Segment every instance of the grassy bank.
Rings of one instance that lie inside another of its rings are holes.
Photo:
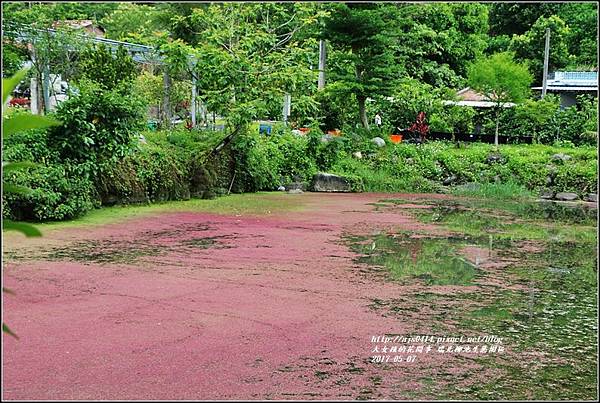
[[[142,205],[120,205],[95,209],[81,217],[67,221],[58,221],[35,224],[42,231],[78,227],[85,227],[115,223],[130,219],[142,217],[160,213],[175,212],[197,212],[217,214],[229,214],[249,216],[275,214],[290,211],[301,211],[304,207],[298,200],[286,194],[260,192],[249,194],[232,194],[209,200],[203,199],[195,199],[180,201],[171,201]]]
[[[195,205],[195,199],[209,199],[229,193],[246,193],[275,190],[292,182],[309,182],[317,171],[329,172],[346,176],[357,191],[423,193],[448,192],[467,195],[475,192],[487,197],[507,197],[536,196],[543,191],[578,193],[580,197],[597,191],[597,149],[589,146],[573,147],[542,145],[503,145],[497,150],[491,145],[479,143],[459,144],[448,142],[429,142],[423,145],[387,143],[384,147],[377,147],[370,138],[379,133],[359,132],[327,139],[315,128],[308,136],[296,136],[281,126],[269,136],[259,135],[256,127],[251,127],[218,152],[210,153],[225,136],[225,132],[176,130],[165,132],[145,132],[143,141],[135,140],[126,156],[93,163],[79,164],[61,160],[51,148],[45,133],[32,131],[12,137],[4,143],[5,159],[11,161],[34,161],[38,166],[5,175],[8,183],[33,189],[27,194],[4,194],[3,216],[17,220],[45,222],[76,219],[86,214],[101,216],[94,208],[123,204],[144,204],[180,200],[185,201],[182,206]],[[165,208],[158,204],[157,209]]]

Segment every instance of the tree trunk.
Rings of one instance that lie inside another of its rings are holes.
[[[31,51],[31,58],[33,65],[35,69],[35,88],[31,92],[31,96],[32,100],[35,96],[35,114],[44,115],[45,106],[44,102],[43,89],[43,70],[38,63],[36,48],[32,45],[28,45]]]
[[[360,96],[361,97],[357,97],[359,106],[359,114],[362,125],[365,129],[369,130],[369,126],[368,119],[366,111],[366,104],[365,106],[366,101],[366,97]]]
[[[163,107],[162,120],[164,128],[166,129],[170,128],[171,121],[170,106],[170,101],[169,97],[171,82],[168,72],[165,71],[163,75],[163,91],[164,89],[163,98]]]
[[[499,124],[500,112],[500,108],[498,108],[496,114],[496,118],[495,137],[494,141],[495,143],[495,147],[498,148],[499,144]]]

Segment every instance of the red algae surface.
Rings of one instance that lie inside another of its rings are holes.
[[[343,236],[414,231],[445,235],[439,227],[418,222],[400,208],[378,209],[377,202],[392,195],[303,193],[275,196],[295,198],[302,209],[261,215],[224,215],[194,211],[165,212],[87,228],[58,229],[31,240],[16,236],[6,237],[3,276],[4,285],[15,293],[3,296],[3,318],[21,338],[3,337],[3,399],[327,399],[435,399],[435,390],[449,389],[494,376],[493,368],[483,368],[468,354],[439,353],[419,354],[413,362],[374,362],[376,337],[390,334],[394,337],[431,334],[446,336],[436,329],[444,310],[461,308],[468,301],[456,301],[456,306],[438,306],[409,300],[419,285],[387,281],[379,268],[361,262],[343,240]],[[404,301],[405,314],[384,315],[373,307],[391,300]],[[451,295],[456,287],[432,284],[428,292]],[[479,250],[472,248],[462,251],[470,261]],[[494,268],[492,256],[481,264]]]

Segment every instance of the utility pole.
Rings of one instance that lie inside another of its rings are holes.
[[[45,115],[51,110],[50,99],[50,70],[48,64],[46,63],[43,68],[42,79],[43,105],[43,109]]]
[[[30,106],[32,114],[39,115],[37,114],[42,114],[41,110],[43,101],[41,97],[40,84],[41,75],[38,78],[37,69],[35,76],[31,78],[30,85],[30,90],[31,104]],[[36,53],[35,48],[30,42],[27,46],[31,53],[31,60],[34,67],[36,66]]]
[[[543,77],[542,94],[541,96],[543,99],[546,94],[547,88],[548,69],[549,59],[550,36],[550,28],[547,28],[546,30],[545,51],[544,56],[544,60]]]
[[[192,76],[192,84],[191,105],[191,113],[192,127],[196,127],[196,77],[194,73]]]
[[[319,45],[319,64],[318,89],[323,89],[325,86],[325,80],[326,58],[326,44],[324,40],[320,40]]]
[[[288,92],[284,95],[283,110],[283,114],[282,112],[284,124],[286,124],[287,126],[288,119],[290,115],[291,109],[291,96]]]
[[[169,96],[171,84],[171,80],[167,70],[163,71],[163,92],[164,90],[163,97],[163,115],[162,119],[164,128],[171,128],[170,100]]]

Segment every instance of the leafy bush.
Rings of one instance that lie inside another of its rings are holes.
[[[214,147],[220,139],[213,131],[209,133],[185,130],[177,130],[166,132],[145,132],[146,143],[138,143],[127,156],[118,161],[108,161],[102,165],[95,185],[104,204],[152,202],[158,201],[188,199],[192,196],[199,197],[211,197],[213,189],[216,185],[214,167],[204,161],[205,154]]]
[[[297,181],[309,181],[315,172],[324,171],[346,176],[355,191],[394,192],[437,192],[442,190],[442,180],[454,176],[452,186],[477,183],[476,193],[499,197],[530,194],[546,188],[546,178],[552,169],[556,171],[553,190],[558,191],[574,191],[583,194],[594,190],[597,182],[597,153],[594,147],[556,147],[544,145],[500,146],[498,161],[488,160],[489,155],[498,155],[491,144],[472,143],[458,147],[451,142],[429,142],[422,145],[392,144],[379,148],[372,144],[368,132],[345,133],[343,137],[324,141],[320,131],[314,128],[308,136],[297,136],[282,127],[279,134],[259,135],[256,129],[241,133],[227,146],[208,159],[208,152],[223,140],[224,133],[178,129],[166,132],[143,132],[147,143],[135,143],[122,159],[106,159],[98,165],[91,161],[77,164],[58,165],[56,154],[46,146],[47,137],[40,131],[30,131],[20,135],[22,140],[9,140],[5,145],[5,154],[17,159],[46,160],[48,167],[11,177],[11,182],[34,188],[32,196],[7,198],[4,211],[5,216],[39,220],[71,218],[99,204],[136,203],[204,197],[226,193],[233,179],[232,192],[249,192],[276,189],[279,185]],[[551,158],[556,153],[568,153],[572,158],[562,163]],[[362,159],[352,155],[354,151],[361,151]],[[90,175],[92,163],[95,167],[96,176]]]
[[[260,190],[271,190],[276,189],[279,184],[279,169],[283,155],[269,141],[254,133],[244,133],[237,136],[232,146],[232,150],[235,157],[235,173],[237,177],[235,182],[237,192],[254,192]]]
[[[354,95],[348,96],[343,84],[338,82],[332,82],[325,87],[322,91],[318,91],[315,96],[315,100],[319,103],[320,107],[318,113],[321,123],[320,129],[324,130],[342,129],[346,122],[356,122],[358,118],[356,110],[356,99]]]
[[[125,156],[135,134],[142,129],[144,122],[143,105],[139,98],[128,92],[127,85],[110,90],[104,89],[99,85],[90,81],[80,83],[79,94],[71,97],[59,105],[56,114],[62,125],[50,130],[48,136],[49,143],[60,155],[63,159],[77,162],[92,161],[98,161]]]
[[[48,147],[47,129],[35,129],[19,132],[5,138],[3,142],[3,160],[15,162],[22,161],[35,161],[44,164],[58,161],[59,157],[58,153]]]
[[[284,185],[297,179],[303,181],[309,181],[312,176],[319,169],[315,160],[315,156],[309,153],[309,147],[310,139],[306,137],[289,134],[266,138],[265,140],[281,151],[278,174],[281,178]]]
[[[73,167],[68,165],[50,165],[13,172],[8,175],[6,179],[12,184],[30,188],[31,192],[23,194],[14,194],[8,193],[4,195],[3,217],[17,220],[36,221],[61,220],[71,219],[79,216],[99,205],[92,182]]]
[[[130,84],[137,74],[137,68],[135,63],[122,46],[118,47],[117,51],[113,54],[113,52],[103,44],[89,46],[80,53],[78,63],[79,79],[83,81],[90,81],[94,82],[104,89],[114,89],[124,84]]]
[[[568,161],[563,165],[558,167],[555,179],[554,190],[558,192],[575,192],[581,195],[588,193],[596,193],[597,189],[598,172],[596,164],[585,163],[576,161],[572,163]]]
[[[559,99],[556,95],[549,94],[542,100],[527,100],[513,108],[508,108],[502,112],[500,122],[502,134],[510,136],[532,136],[535,142],[546,144],[552,144],[556,142],[570,142],[575,145],[595,145],[597,141],[597,98],[592,98],[588,96],[579,96],[577,104],[561,110]],[[483,117],[485,133],[492,133],[496,125],[484,112]]]
[[[503,186],[504,191],[526,189],[535,193],[547,187],[546,180],[553,162],[551,155],[562,152],[571,155],[572,159],[559,166],[554,187],[554,191],[575,191],[581,194],[595,190],[597,178],[596,162],[597,158],[593,147],[583,147],[569,149],[538,145],[501,146],[501,159],[495,163],[487,159],[495,151],[492,145],[476,143],[458,148],[450,142],[431,142],[420,146],[405,144],[384,147],[360,159],[345,157],[337,161],[333,167],[333,172],[344,175],[356,175],[362,178],[366,191],[401,192],[426,192],[439,191],[443,179],[453,177],[452,185],[476,183],[492,186]]]

